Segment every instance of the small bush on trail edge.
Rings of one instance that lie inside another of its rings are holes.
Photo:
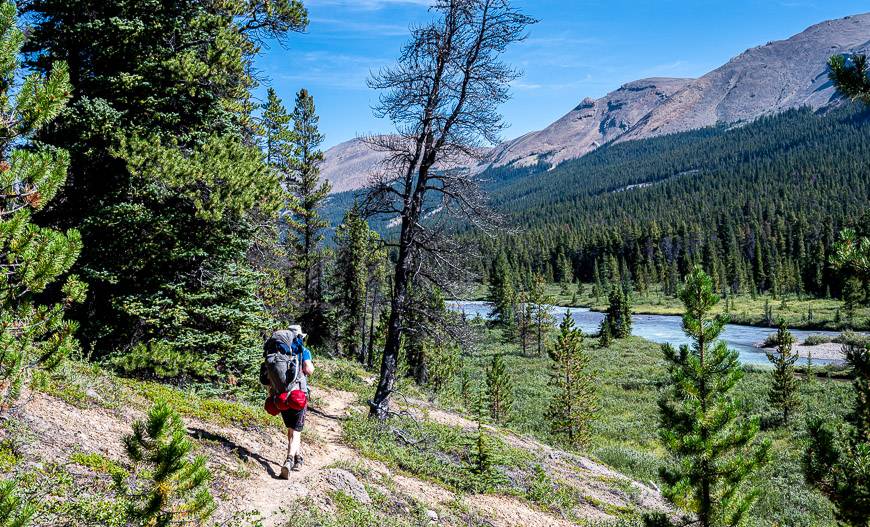
[[[418,421],[409,417],[393,417],[382,423],[358,414],[344,421],[344,438],[364,456],[381,461],[413,475],[436,482],[450,489],[477,492],[480,488],[480,479],[474,471],[476,442],[478,438],[476,433],[424,420]],[[503,441],[488,434],[485,440],[490,459],[491,470],[498,482],[505,481],[503,471],[506,467],[526,465],[530,458],[529,454],[507,446]]]
[[[193,444],[188,440],[186,430],[180,417],[166,402],[158,402],[151,408],[145,421],[135,421],[132,433],[124,441],[128,456],[134,464],[131,477],[125,478],[122,473],[115,473],[115,481],[121,495],[129,502],[128,513],[130,519],[152,527],[168,526],[180,520],[193,525],[202,524],[210,517],[215,507],[209,488],[210,475],[204,455],[189,459]]]

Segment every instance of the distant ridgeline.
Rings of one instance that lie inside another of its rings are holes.
[[[840,284],[826,263],[838,230],[857,219],[870,205],[870,112],[847,106],[820,115],[808,110],[793,110],[741,126],[714,127],[649,139],[609,145],[545,172],[544,167],[494,169],[481,174],[495,208],[506,213],[516,230],[493,239],[460,227],[458,235],[476,238],[486,255],[481,271],[485,276],[495,256],[502,250],[519,275],[538,273],[553,281],[594,281],[594,270],[642,289],[648,284],[661,282],[671,291],[693,263],[701,263],[714,276],[718,290],[746,291],[805,292],[819,295],[839,293]],[[334,220],[353,200],[351,192],[331,196]],[[379,220],[373,227],[384,230],[387,224]]]

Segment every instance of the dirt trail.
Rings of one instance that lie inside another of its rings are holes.
[[[256,458],[264,470],[255,470],[249,479],[245,480],[237,498],[233,500],[241,508],[258,511],[265,527],[284,525],[288,522],[287,507],[299,498],[306,497],[322,483],[322,470],[342,460],[353,460],[358,454],[342,444],[340,419],[346,416],[355,395],[348,392],[334,391],[327,397],[320,397],[326,404],[318,408],[318,412],[308,412],[302,450],[305,465],[302,471],[290,473],[289,479],[279,479],[280,466],[286,458],[287,442],[282,436],[268,445],[263,443],[254,446]]]
[[[189,434],[203,445],[210,467],[215,475],[219,508],[216,515],[219,520],[229,518],[236,512],[257,511],[266,527],[286,525],[284,510],[298,498],[306,496],[320,484],[322,470],[340,460],[353,460],[358,455],[342,444],[340,419],[346,415],[354,395],[348,392],[335,391],[322,398],[327,404],[307,416],[303,447],[305,465],[302,471],[292,472],[287,480],[278,478],[280,467],[286,458],[287,444],[286,436],[277,429],[248,430],[233,426],[222,426],[188,417],[184,418]],[[130,424],[145,414],[135,409],[114,410],[97,407],[78,408],[44,394],[27,395],[15,412],[38,441],[31,442],[24,453],[32,462],[59,461],[75,452],[97,452],[117,460],[124,460],[123,437],[130,433]]]
[[[287,449],[287,438],[278,427],[257,427],[224,426],[188,417],[184,418],[190,435],[197,440],[200,452],[205,454],[214,475],[213,490],[219,505],[215,515],[216,525],[237,524],[232,518],[238,513],[255,512],[264,527],[282,527],[291,524],[292,507],[307,497],[317,508],[332,509],[330,492],[351,482],[368,499],[364,486],[347,472],[334,467],[341,462],[364,469],[369,482],[392,496],[393,506],[410,513],[408,498],[415,500],[424,506],[430,518],[456,514],[457,506],[479,520],[472,524],[496,527],[531,527],[568,526],[572,523],[537,509],[515,496],[457,495],[434,483],[396,472],[382,463],[366,459],[342,442],[342,419],[361,408],[355,408],[356,396],[349,392],[321,389],[318,400],[323,402],[307,415],[303,441],[304,469],[292,473],[287,481],[278,477]],[[133,421],[144,417],[143,411],[131,408],[108,409],[93,405],[82,409],[46,395],[26,397],[16,413],[36,440],[31,441],[24,456],[34,463],[66,460],[73,452],[98,452],[118,461],[125,458],[122,441]],[[665,509],[658,493],[590,460],[562,452],[529,439],[507,433],[501,435],[509,444],[537,452],[553,474],[575,482],[589,500],[575,512],[582,517],[599,520],[613,518],[597,502],[619,506],[632,504],[659,510]],[[413,401],[413,405],[425,410],[430,419],[454,426],[469,427],[474,424],[463,417],[421,401]],[[631,492],[615,491],[611,482],[621,480],[635,489]],[[433,519],[420,525],[443,525],[445,520]]]

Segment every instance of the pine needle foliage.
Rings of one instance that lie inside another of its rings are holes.
[[[323,152],[319,149],[324,139],[318,128],[319,118],[316,113],[313,96],[304,88],[297,93],[291,117],[293,123],[292,134],[289,141],[290,153],[285,183],[292,196],[291,206],[288,212],[290,219],[288,223],[291,233],[289,240],[295,256],[297,269],[302,278],[302,296],[301,321],[305,327],[318,329],[312,333],[312,343],[317,344],[323,339],[327,329],[322,279],[324,253],[321,245],[328,222],[321,216],[320,210],[331,189],[330,182],[320,179],[319,166],[323,159]]]
[[[287,231],[298,228],[294,218],[289,212],[299,207],[296,195],[287,188],[293,153],[293,142],[294,136],[292,119],[274,88],[269,87],[266,100],[263,104],[260,125],[260,148],[263,153],[265,166],[283,185],[280,194],[280,209],[282,213],[279,221],[270,223],[271,231],[263,239],[259,252],[261,256],[259,267],[267,277],[263,284],[265,304],[279,324],[286,325],[294,323],[299,313],[303,298],[302,279],[296,264],[293,260],[294,248],[287,243]]]
[[[768,441],[755,441],[759,430],[759,418],[742,416],[743,405],[734,398],[732,390],[743,375],[736,352],[728,349],[723,341],[717,340],[727,320],[725,315],[712,316],[710,312],[719,299],[713,292],[713,280],[697,265],[686,278],[679,295],[686,309],[683,319],[683,330],[692,340],[692,344],[680,346],[678,351],[668,344],[662,346],[668,372],[665,390],[660,401],[660,437],[673,462],[660,471],[664,483],[663,494],[676,505],[695,514],[701,527],[738,525],[759,492],[744,485],[745,479],[767,462],[770,446]]]
[[[834,84],[837,90],[844,95],[854,101],[859,101],[870,106],[870,77],[868,77],[868,66],[866,56],[862,54],[842,55],[832,56],[828,62],[830,79]]]
[[[16,495],[16,482],[12,480],[0,482],[0,527],[26,527],[30,522],[36,512],[35,507],[31,504],[24,501]]]
[[[490,418],[497,424],[503,424],[510,421],[514,398],[512,389],[513,383],[511,376],[507,369],[507,366],[501,354],[494,354],[491,361],[490,365],[486,370],[486,392]]]
[[[547,417],[552,435],[569,446],[576,447],[585,446],[589,439],[592,421],[598,409],[593,376],[589,370],[590,357],[584,348],[582,331],[576,327],[570,313],[566,313],[559,327],[559,333],[555,341],[548,350],[553,363],[550,384],[556,393],[547,410]]]
[[[794,365],[798,358],[798,354],[793,350],[794,338],[785,325],[783,320],[780,324],[774,340],[775,352],[767,352],[767,357],[774,367],[769,395],[769,403],[779,412],[781,423],[787,425],[794,410],[798,407],[799,403],[797,396],[798,386]]]
[[[82,247],[80,234],[74,230],[63,232],[35,225],[32,220],[33,213],[43,210],[66,180],[69,157],[66,152],[33,142],[31,138],[61,112],[69,98],[70,90],[68,69],[60,62],[48,74],[30,73],[19,82],[19,55],[25,37],[17,25],[17,12],[13,2],[5,1],[0,4],[0,123],[0,215],[0,406],[4,406],[17,398],[31,371],[35,367],[52,368],[79,346],[73,336],[78,325],[64,319],[65,311],[85,295],[85,286],[74,275],[60,281],[77,259]]]
[[[190,457],[193,445],[187,437],[187,431],[178,413],[165,402],[159,401],[150,409],[146,419],[134,422],[132,434],[126,437],[124,441],[127,453],[134,466],[133,475],[126,482],[121,474],[114,478],[123,495],[129,502],[128,515],[136,524],[148,527],[163,527],[180,524],[193,525],[203,525],[213,512],[215,506],[209,487],[211,476],[204,456]]]
[[[846,360],[854,372],[855,406],[845,422],[830,422],[819,418],[811,419],[808,425],[809,444],[803,460],[805,478],[823,493],[835,504],[837,519],[845,525],[856,527],[865,527],[870,524],[870,347],[853,344],[846,348]]]
[[[629,296],[625,294],[620,286],[615,286],[611,288],[609,296],[609,305],[602,324],[607,326],[609,330],[609,334],[614,338],[619,339],[628,338],[631,334],[632,325],[631,310],[631,302]]]
[[[44,224],[81,230],[84,249],[74,268],[88,283],[87,311],[76,311],[82,342],[93,358],[167,350],[167,345],[192,358],[188,364],[210,363],[210,375],[239,376],[257,354],[261,339],[250,323],[266,312],[257,290],[262,278],[248,259],[264,223],[274,224],[281,190],[273,173],[266,169],[258,147],[258,126],[252,116],[253,63],[263,41],[284,40],[289,32],[305,29],[308,15],[300,1],[240,0],[166,2],[159,0],[24,0],[19,4],[32,26],[24,49],[30,68],[46,75],[65,60],[75,88],[68,106],[39,136],[40,141],[69,151],[69,178],[61,190],[62,197],[39,215]],[[152,374],[167,363],[166,357],[157,356],[143,373]],[[183,373],[201,378],[199,369]],[[216,342],[220,350],[206,354]]]

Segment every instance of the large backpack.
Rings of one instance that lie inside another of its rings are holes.
[[[271,387],[271,394],[269,399],[278,404],[278,409],[283,410],[292,406],[286,406],[291,395],[303,408],[307,403],[308,386],[306,377],[302,371],[301,356],[292,352],[292,344],[295,336],[292,332],[285,330],[275,331],[264,345],[264,357],[260,372],[260,380],[262,384]]]

